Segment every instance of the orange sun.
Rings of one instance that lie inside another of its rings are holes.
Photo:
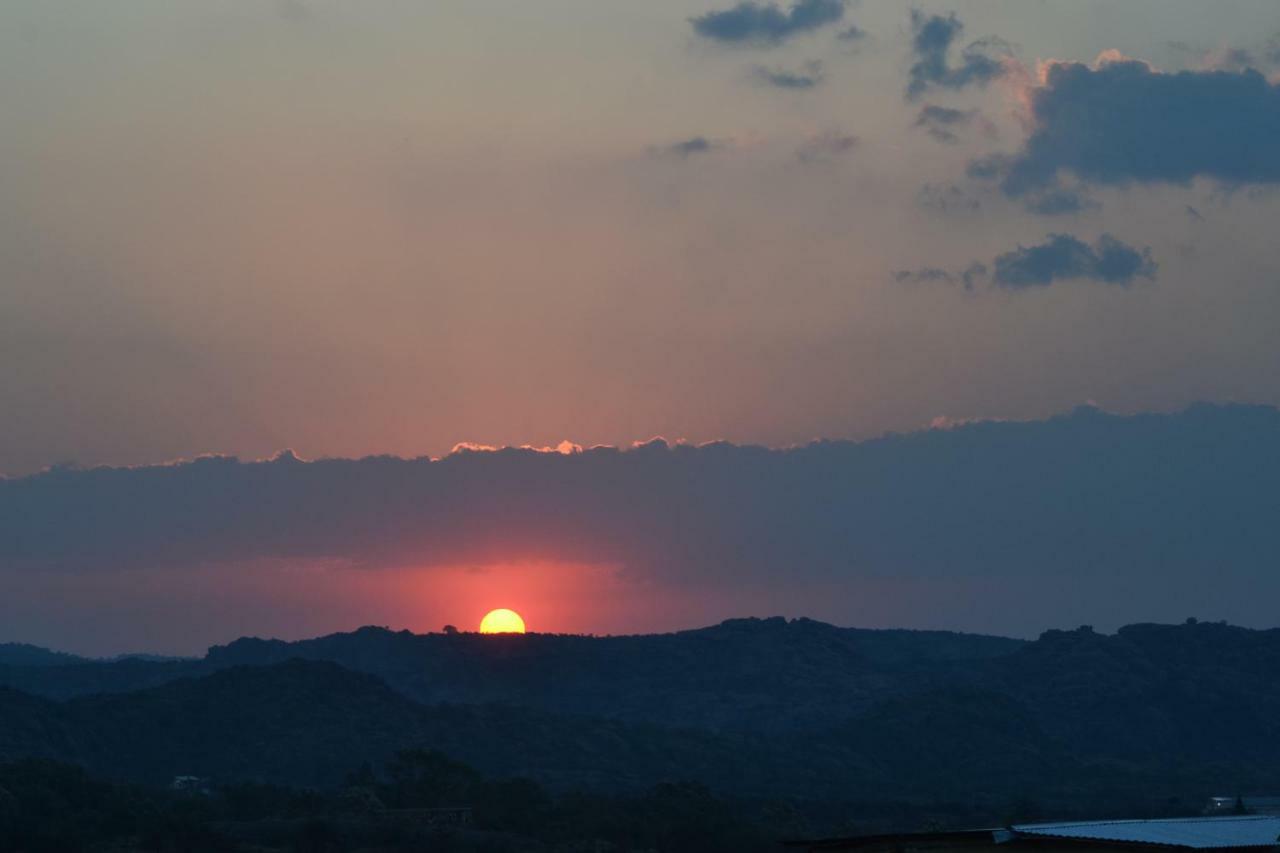
[[[524,621],[519,614],[510,609],[500,608],[491,611],[485,615],[480,624],[479,630],[481,634],[525,633],[526,629]]]

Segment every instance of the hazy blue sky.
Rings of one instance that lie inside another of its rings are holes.
[[[265,459],[288,446],[304,458],[445,455],[456,445],[625,445],[651,437],[783,446],[977,419],[1042,419],[1090,402],[1112,412],[1175,411],[1194,402],[1280,404],[1280,6],[1272,0],[972,0],[965,2],[654,0],[277,0],[195,3],[166,0],[7,0],[0,20],[0,474],[20,478],[55,464],[133,466],[213,454]],[[911,614],[904,604],[885,612],[889,621],[1002,628],[998,618]],[[690,619],[770,608],[763,594],[679,613]],[[101,629],[67,633],[67,642],[111,646],[125,617],[104,613]],[[112,573],[74,582],[86,601],[122,580]],[[132,640],[180,646],[172,628],[145,627]],[[200,640],[247,625],[210,616]],[[255,630],[266,631],[282,603],[266,595]],[[290,623],[299,631],[342,626],[346,616]],[[57,574],[33,598],[63,596]],[[218,612],[250,612],[248,593]],[[817,592],[791,609],[833,600]]]

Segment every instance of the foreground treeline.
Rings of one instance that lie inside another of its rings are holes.
[[[1194,814],[1196,803],[1178,800],[1099,803],[1083,811],[1061,812],[1022,797],[995,808],[957,801],[864,801],[725,798],[696,782],[666,782],[630,794],[581,789],[552,791],[527,777],[492,778],[435,750],[403,749],[381,767],[364,764],[348,773],[342,784],[324,788],[302,788],[259,782],[221,783],[191,778],[186,789],[110,781],[69,763],[35,758],[0,764],[0,853],[329,853],[420,851],[566,853],[751,853],[777,850],[780,839],[866,833],[894,829],[932,829],[1072,817],[1150,817]]]
[[[74,853],[78,851],[181,851],[185,853],[220,853],[224,851],[293,851],[313,853],[356,851],[608,851],[749,851],[773,849],[777,838],[803,829],[803,818],[785,804],[729,802],[697,784],[663,784],[633,796],[610,796],[579,792],[553,795],[530,779],[491,779],[435,751],[406,750],[378,771],[368,765],[352,772],[344,786],[328,790],[307,790],[260,783],[241,783],[182,791],[104,781],[73,765],[34,758],[0,766],[0,851],[7,853]]]

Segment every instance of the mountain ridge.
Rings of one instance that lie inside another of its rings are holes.
[[[155,783],[175,774],[331,786],[363,761],[381,762],[400,748],[440,749],[491,774],[526,775],[560,788],[633,789],[670,780],[694,780],[736,796],[784,796],[867,801],[1007,803],[1024,794],[1066,810],[1101,812],[1120,802],[1185,802],[1223,790],[1280,788],[1280,632],[1208,623],[1130,625],[1108,636],[1088,629],[1044,632],[1036,641],[992,645],[949,636],[877,634],[878,649],[858,645],[864,634],[809,621],[745,620],[692,632],[617,640],[547,635],[414,634],[372,628],[295,643],[249,640],[219,647],[198,663],[140,662],[0,669],[0,760],[32,755],[81,763],[97,771]],[[62,699],[38,697],[14,688],[15,672]]]
[[[883,697],[943,684],[985,661],[1020,648],[1024,641],[952,632],[841,628],[810,619],[730,619],[717,625],[675,633],[610,637],[541,634],[486,636],[472,633],[416,634],[371,626],[294,642],[246,637],[212,649],[196,661],[154,663],[138,659],[49,670],[0,667],[0,683],[54,699],[151,687],[179,677],[201,675],[234,665],[279,663],[294,657],[332,661],[354,670],[374,673],[404,695],[426,704],[507,702],[557,713],[579,713],[655,724],[724,729],[787,731],[832,725]]]

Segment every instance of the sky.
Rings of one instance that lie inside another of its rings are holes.
[[[1280,12],[1273,0],[970,0],[966,2],[613,0],[267,0],[213,4],[142,0],[9,0],[0,18],[0,476],[0,503],[13,507],[0,557],[11,637],[89,652],[196,650],[240,633],[300,635],[372,622],[424,629],[477,622],[491,597],[537,599],[544,630],[663,630],[747,613],[817,615],[839,622],[1034,634],[1057,618],[1048,607],[1015,619],[1003,608],[963,608],[922,568],[885,544],[882,564],[823,538],[845,568],[797,585],[782,566],[795,537],[747,584],[721,571],[740,529],[724,520],[704,558],[640,548],[638,535],[696,537],[657,517],[630,528],[612,516],[596,519],[633,548],[582,548],[518,537],[520,548],[456,544],[436,558],[397,544],[380,560],[366,534],[325,549],[265,544],[263,531],[234,530],[243,545],[220,554],[153,542],[134,518],[95,568],[31,534],[64,537],[23,491],[39,480],[97,496],[99,513],[133,499],[69,472],[219,457],[243,459],[448,458],[457,446],[627,448],[650,439],[785,449],[822,439],[856,441],[977,421],[1053,424],[1083,404],[1120,416],[1181,412],[1194,404],[1280,404],[1280,254],[1274,249],[1280,178]],[[1081,587],[1070,617],[1113,627],[1127,620],[1102,587]],[[1186,589],[1155,607],[1130,606],[1133,616],[1175,618],[1195,596]],[[1265,623],[1242,590],[1222,616]],[[636,566],[662,559],[685,574]],[[502,537],[462,524],[479,543]],[[372,526],[398,543],[413,536]]]

